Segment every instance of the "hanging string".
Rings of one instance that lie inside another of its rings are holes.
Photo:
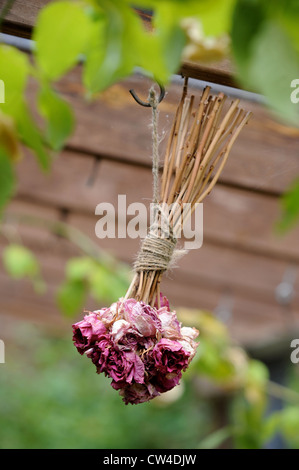
[[[169,234],[169,226],[166,227],[158,221],[159,215],[164,216],[160,204],[159,164],[159,157],[158,112],[159,99],[153,87],[149,91],[148,101],[152,109],[152,163],[153,185],[153,208],[154,212],[153,217],[154,223],[150,228],[149,232],[143,243],[134,266],[136,272],[145,271],[166,271],[171,263],[173,256],[177,240],[173,235],[172,229]]]
[[[159,190],[159,152],[158,148],[159,144],[158,127],[158,107],[159,101],[156,93],[153,87],[149,90],[149,102],[152,109],[152,162],[153,184],[153,200],[154,206],[158,205],[160,197]]]

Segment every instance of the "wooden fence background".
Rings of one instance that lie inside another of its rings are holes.
[[[274,226],[280,215],[279,198],[299,172],[299,131],[285,126],[273,118],[261,104],[243,100],[242,106],[253,112],[253,117],[242,133],[234,147],[219,183],[204,203],[204,243],[201,249],[192,251],[179,261],[179,269],[171,271],[163,280],[163,289],[176,307],[183,306],[218,311],[229,302],[231,313],[227,323],[233,337],[247,345],[256,345],[274,341],[298,331],[299,311],[299,229],[294,229],[282,238],[275,235]],[[113,86],[91,103],[85,102],[80,81],[80,66],[56,85],[60,92],[73,106],[76,116],[76,129],[65,149],[55,160],[50,174],[42,174],[33,157],[28,153],[18,167],[18,193],[9,207],[9,213],[27,214],[52,220],[63,220],[87,234],[100,246],[122,260],[131,263],[139,246],[138,240],[124,239],[96,239],[95,232],[96,217],[95,208],[99,202],[110,202],[116,205],[118,194],[127,194],[127,203],[151,200],[151,159],[150,110],[138,106],[129,94],[130,87],[145,97],[150,83],[137,75]],[[55,303],[54,295],[64,276],[64,267],[67,259],[78,252],[66,241],[41,228],[18,223],[17,229],[25,245],[33,249],[40,261],[49,290],[43,295],[36,295],[30,283],[11,280],[0,267],[0,316],[14,315],[21,318],[51,324],[64,323]],[[17,1],[4,24],[4,31],[28,38],[38,10],[45,1]],[[183,70],[192,77],[206,79],[208,70],[210,80],[220,84],[232,84],[229,65],[204,67],[185,64]],[[160,133],[168,131],[181,91],[181,84],[175,82],[167,90],[167,95],[160,107]],[[293,269],[296,276],[293,301],[287,306],[280,305],[275,296],[276,289],[289,269]],[[35,87],[32,82],[28,91],[30,99],[34,101]],[[100,307],[89,302],[86,308],[93,309]],[[162,153],[165,145],[165,138],[159,147]],[[5,245],[5,239],[1,238],[1,251]],[[199,96],[200,88],[194,93]]]

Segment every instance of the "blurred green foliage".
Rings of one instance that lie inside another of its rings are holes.
[[[242,360],[240,360],[240,348],[234,345],[229,338],[226,328],[208,313],[183,310],[178,314],[185,323],[193,315],[192,323],[201,328],[200,340],[210,345],[209,351],[218,344],[217,353],[213,353],[215,365],[206,373],[201,371],[201,361],[209,361],[210,352],[199,350],[189,370],[184,374],[181,385],[151,402],[139,405],[124,405],[118,393],[110,387],[109,379],[96,374],[95,367],[83,356],[79,356],[71,341],[71,332],[57,335],[29,323],[13,324],[6,345],[6,363],[0,366],[0,448],[136,448],[162,449],[167,448],[214,448],[224,444],[230,448],[262,448],[276,432],[280,432],[289,447],[299,448],[298,435],[299,418],[297,404],[286,404],[282,411],[267,413],[268,398],[267,393],[268,370],[260,361],[250,360],[242,349]],[[231,354],[231,364],[234,370],[229,379],[220,375],[217,360],[221,362],[226,349],[237,351],[238,360]],[[299,379],[298,368],[293,367],[293,386],[298,388]],[[216,411],[222,402],[221,409],[225,408],[225,424]],[[214,326],[217,333],[213,335]]]
[[[190,448],[195,447],[207,429],[211,428],[211,412],[204,403],[199,402],[191,386],[187,386],[183,396],[174,403],[166,404],[155,402],[144,404],[140,406],[125,406],[118,394],[109,384],[109,379],[96,374],[94,367],[84,357],[80,357],[71,342],[71,333],[62,338],[41,334],[37,328],[24,324],[17,331],[12,345],[6,343],[6,363],[1,365],[0,382],[0,448],[168,448]]]
[[[66,279],[59,289],[57,295],[58,304],[62,312],[68,315],[73,315],[82,309],[87,295],[90,294],[96,302],[103,302],[109,304],[113,302],[124,295],[129,286],[129,270],[125,267],[119,264],[112,267],[105,263],[96,260],[90,257],[82,257],[72,258],[67,262],[66,269]]]

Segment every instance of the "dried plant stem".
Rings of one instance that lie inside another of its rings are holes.
[[[165,224],[169,229],[168,236],[178,238],[183,224],[193,213],[198,203],[202,202],[214,187],[223,169],[235,141],[252,114],[239,109],[239,100],[234,100],[224,113],[224,106],[227,97],[221,92],[216,96],[210,95],[210,87],[205,88],[200,99],[197,111],[193,109],[195,99],[193,95],[189,97],[187,93],[187,78],[184,84],[182,96],[175,114],[165,153],[158,202],[159,209],[156,213],[155,223],[149,234],[159,238],[165,237]],[[160,284],[164,269],[151,267],[146,270],[137,270],[125,298],[135,298],[151,305],[160,306]]]

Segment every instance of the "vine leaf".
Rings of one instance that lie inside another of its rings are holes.
[[[62,149],[66,140],[73,130],[74,124],[74,119],[72,110],[68,103],[48,87],[44,86],[40,91],[38,97],[38,104],[41,115],[46,119],[46,138],[51,148],[57,151]]]
[[[44,76],[50,80],[55,80],[59,78],[74,66],[83,52],[89,35],[90,27],[90,22],[88,17],[83,8],[78,4],[67,1],[53,2],[42,9],[37,19],[33,37],[36,43],[35,57],[39,68]]]
[[[0,212],[2,212],[3,208],[13,195],[15,190],[15,175],[13,167],[11,160],[3,148],[0,147]]]

